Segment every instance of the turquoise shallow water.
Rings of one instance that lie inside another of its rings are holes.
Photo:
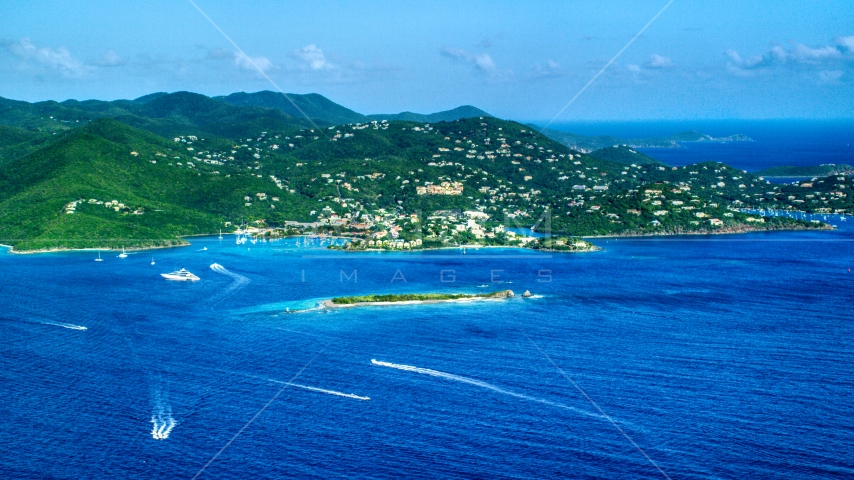
[[[290,240],[237,247],[231,238],[195,238],[191,247],[132,254],[125,260],[110,254],[97,264],[92,252],[0,257],[0,309],[1,475],[7,478],[192,478],[222,449],[199,478],[307,477],[416,478],[665,478],[650,459],[672,478],[834,478],[854,476],[854,350],[852,316],[852,230],[847,221],[835,232],[802,232],[703,237],[597,240],[604,252],[556,255],[511,249],[447,250],[418,253],[344,254]],[[480,292],[504,289],[531,290],[539,298],[492,302],[312,311],[319,300],[339,295],[412,291]],[[167,283],[158,274],[183,267],[201,276],[199,283]],[[650,458],[646,458],[601,412],[607,414]]]

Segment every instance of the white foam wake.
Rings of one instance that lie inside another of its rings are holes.
[[[396,364],[372,359],[371,362],[374,365],[422,374],[442,378],[467,384],[483,388],[499,393],[526,400],[569,410],[585,415],[598,418],[605,418],[599,415],[559,403],[506,390],[483,381],[430,369],[422,368],[408,365]]]
[[[250,283],[250,279],[246,277],[230,271],[221,265],[216,263],[209,265],[212,271],[231,277],[234,281],[226,289],[221,295],[229,295],[244,287],[246,284]]]
[[[348,398],[364,401],[369,401],[371,397],[363,396],[315,387],[280,380],[254,375],[219,369],[213,369],[224,373],[237,375],[249,378],[257,379],[269,382],[321,393]]]
[[[370,400],[370,397],[346,393],[330,390],[313,387],[294,383],[287,383],[287,385],[294,387],[311,391],[344,397],[364,401]]]
[[[152,415],[151,422],[153,426],[151,432],[152,437],[157,440],[166,440],[171,432],[178,423],[169,415],[164,418],[162,415]]]
[[[38,323],[46,325],[58,326],[64,328],[75,330],[87,330],[88,328],[84,326],[78,325],[59,322],[46,321],[42,321]]]
[[[172,416],[171,407],[164,401],[159,389],[154,391],[154,411],[151,417],[152,429],[150,433],[155,440],[164,440],[168,438],[170,434],[177,424],[177,422]]]

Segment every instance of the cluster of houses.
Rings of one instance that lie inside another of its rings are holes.
[[[64,206],[63,211],[64,209],[65,214],[74,214],[79,204],[102,205],[106,208],[114,210],[116,212],[130,213],[136,215],[140,215],[144,214],[144,209],[140,207],[134,209],[116,200],[104,201],[92,198],[90,199],[81,199],[70,202]]]
[[[423,244],[421,239],[414,239],[410,241],[399,239],[373,239],[365,241],[365,243],[368,248],[378,248],[401,249],[407,249],[420,248]]]
[[[421,195],[463,195],[464,185],[460,182],[452,182],[444,181],[437,185],[432,184],[423,186],[416,186],[416,194]]]

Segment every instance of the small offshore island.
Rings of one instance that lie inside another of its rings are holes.
[[[460,302],[464,302],[507,299],[516,296],[512,290],[503,290],[498,292],[479,294],[444,294],[436,293],[414,294],[388,294],[342,297],[338,297],[326,300],[321,304],[327,308],[346,308],[364,306],[392,306]],[[530,293],[526,291],[523,297],[531,297]]]

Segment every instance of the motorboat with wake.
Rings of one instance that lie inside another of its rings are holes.
[[[168,280],[177,281],[196,281],[200,280],[200,278],[183,268],[174,272],[161,274],[162,277]]]

